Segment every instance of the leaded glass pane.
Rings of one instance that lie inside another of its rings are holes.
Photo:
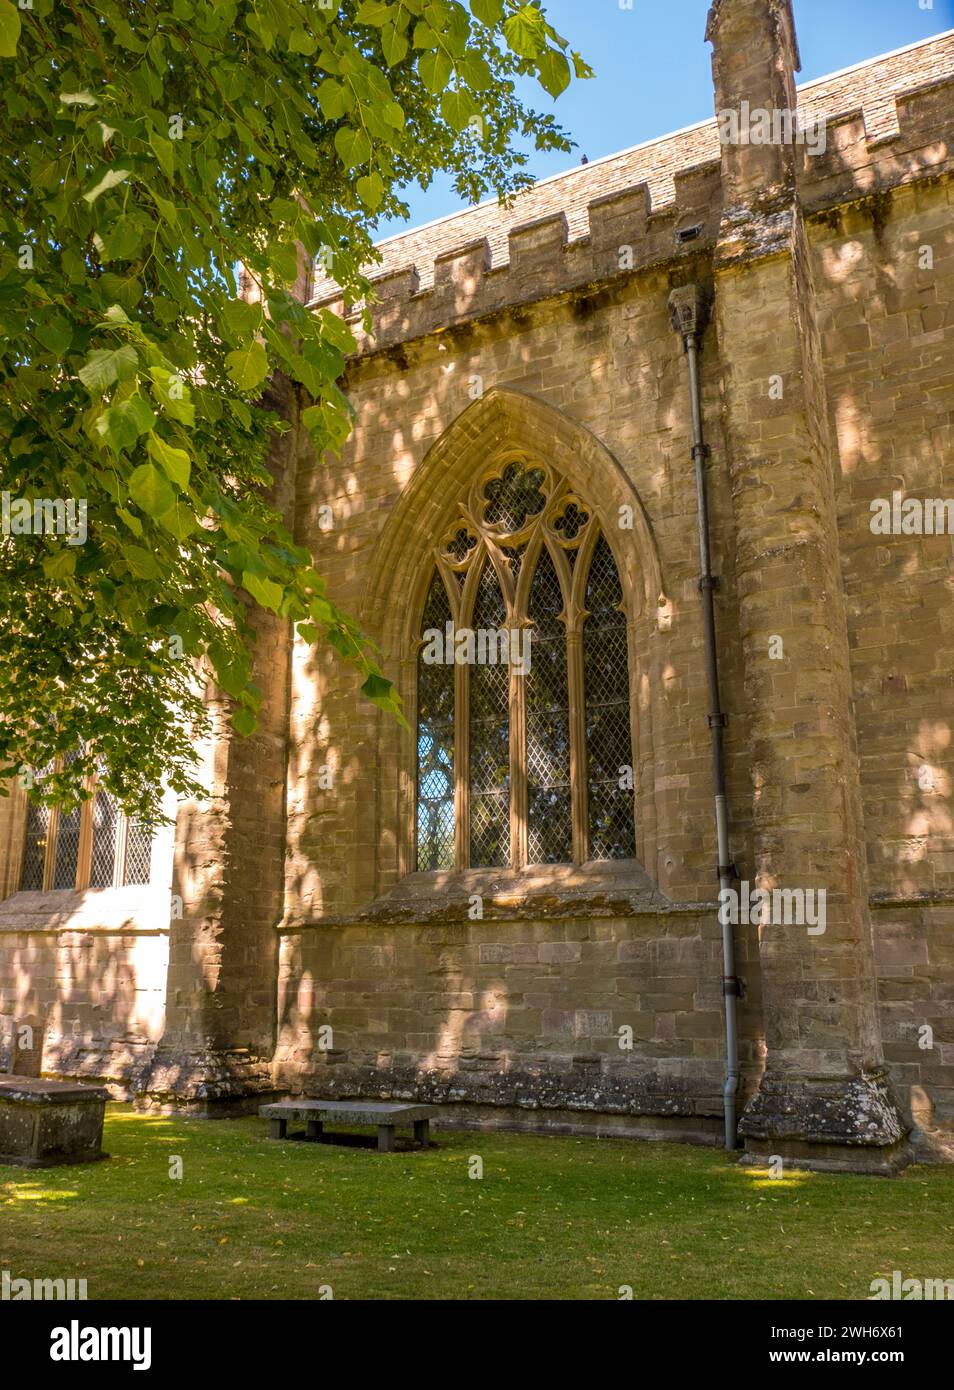
[[[111,887],[113,883],[117,833],[119,817],[116,805],[112,797],[105,790],[99,789],[95,796],[92,809],[92,841],[90,887]]]
[[[470,667],[470,862],[472,867],[509,867],[511,860],[510,835],[510,729],[509,706],[510,675],[508,665],[478,664]],[[506,609],[494,567],[488,557],[481,573],[471,625],[474,630],[506,628]]]
[[[82,806],[78,805],[69,813],[59,812],[56,833],[55,861],[52,887],[56,890],[71,889],[75,887],[76,881],[82,810]],[[68,754],[65,760],[65,765],[70,767],[81,755],[81,750]]]
[[[548,550],[542,549],[531,584],[528,612],[531,622],[530,672],[525,676],[526,698],[526,756],[528,811],[528,860],[531,864],[572,862],[572,821],[570,771],[569,704],[565,626],[559,617],[563,610],[563,598],[559,579]]]
[[[455,834],[454,741],[454,665],[426,662],[423,648],[418,663],[417,867],[420,872],[454,867]],[[435,630],[443,634],[452,617],[449,600],[439,573],[435,572],[425,605],[421,633]]]
[[[444,548],[444,553],[458,563],[462,564],[477,544],[477,538],[465,527],[461,526],[448,539]]]
[[[559,533],[562,540],[570,542],[575,540],[589,519],[589,514],[577,507],[575,503],[569,502],[562,514],[554,523],[554,530]]]
[[[124,871],[122,880],[124,885],[144,885],[150,882],[151,870],[152,826],[135,820],[130,820],[127,825]]]
[[[586,741],[590,858],[597,860],[635,858],[634,802],[626,619],[621,610],[622,594],[617,568],[606,539],[601,536],[593,553],[588,579],[585,604],[589,614],[583,632],[583,648],[586,709]]]
[[[25,835],[25,843],[20,888],[24,890],[41,891],[43,887],[46,855],[50,829],[51,813],[49,808],[30,799],[28,805]],[[53,770],[53,765],[49,764],[40,778]]]
[[[500,478],[489,480],[484,491],[487,502],[484,519],[488,525],[500,528],[509,533],[519,531],[531,516],[535,516],[542,511],[545,505],[545,497],[542,489],[545,483],[545,476],[541,469],[527,469],[522,464],[514,463],[507,466]]]
[[[74,810],[66,814],[61,811],[59,815],[56,838],[55,866],[52,887],[57,890],[70,889],[75,887],[79,846],[81,815],[81,809],[78,805]]]

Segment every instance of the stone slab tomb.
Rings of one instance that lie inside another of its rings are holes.
[[[102,1088],[70,1082],[13,1075],[0,1076],[0,1165],[43,1167],[91,1162],[106,1157],[102,1152],[102,1132],[107,1091]]]

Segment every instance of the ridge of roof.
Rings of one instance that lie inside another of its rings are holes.
[[[939,33],[872,57],[806,82],[797,84],[797,90],[801,91],[833,80],[925,46],[954,37],[954,27]]]
[[[714,114],[709,117],[589,161],[586,165],[578,165],[536,180],[520,192],[529,192],[559,180],[587,175],[600,166],[672,140],[714,124],[717,118]],[[797,92],[804,92],[917,49],[954,37],[954,27],[936,34],[861,61],[847,67],[797,85]],[[499,199],[492,197],[422,223],[415,223],[374,243],[375,247],[380,249],[409,236],[416,235],[459,218],[466,217],[481,209],[499,205]]]

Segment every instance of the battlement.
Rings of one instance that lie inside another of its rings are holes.
[[[715,245],[724,201],[719,125],[715,118],[539,182],[518,196],[507,209],[492,201],[380,242],[381,262],[371,274],[375,295],[371,336],[354,324],[361,352],[373,352],[505,309],[612,281],[615,277],[695,255]],[[954,171],[954,30],[797,88],[799,120],[803,129],[824,129],[824,152],[803,155],[798,168],[799,197],[809,213],[926,177]],[[320,277],[310,302],[346,309],[334,281]]]

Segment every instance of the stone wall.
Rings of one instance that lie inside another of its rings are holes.
[[[319,1094],[418,1097],[457,1107],[486,1121],[576,1129],[689,1137],[705,1143],[721,1141],[723,1063],[720,938],[713,912],[701,905],[663,908],[646,883],[638,883],[618,868],[614,890],[596,905],[584,872],[565,870],[557,890],[535,870],[525,883],[521,906],[508,906],[504,875],[473,871],[467,886],[483,889],[486,917],[472,922],[464,908],[409,894],[393,896],[388,907],[348,922],[333,921],[283,935],[279,987],[278,1077],[288,1088]],[[748,985],[743,1010],[748,1040],[743,1050],[747,1091],[757,1084],[760,1063],[755,1039],[759,1009],[754,932],[741,936],[739,970]]]
[[[145,887],[50,894],[20,893],[0,905],[0,1050],[0,1070],[82,1077],[107,1083],[116,1097],[128,1096],[149,1064],[164,1026],[169,930],[168,898]]]
[[[749,1144],[797,1154],[862,1143],[875,1127],[888,1151],[901,1133],[890,1084],[924,1151],[943,1149],[950,1101],[947,1084],[949,797],[951,538],[930,540],[920,552],[878,547],[867,528],[871,486],[885,486],[883,460],[914,447],[924,487],[950,485],[950,118],[954,44],[949,38],[807,89],[804,105],[829,122],[825,156],[764,149],[711,151],[700,128],[685,140],[681,168],[668,140],[533,191],[524,210],[490,224],[482,211],[388,243],[373,326],[346,379],[358,418],[340,461],[299,464],[298,538],[315,546],[334,591],[363,619],[412,711],[415,673],[407,655],[429,551],[456,505],[457,489],[505,443],[549,458],[611,525],[618,471],[638,499],[645,525],[619,544],[618,563],[633,600],[639,855],[659,898],[603,917],[615,885],[596,868],[572,912],[558,906],[565,888],[552,874],[542,897],[513,875],[482,923],[466,920],[469,874],[415,886],[408,852],[414,740],[360,704],[350,675],[306,650],[295,651],[289,777],[289,862],[279,998],[279,1078],[291,1087],[433,1095],[493,1108],[506,1121],[533,1107],[563,1125],[588,1112],[620,1109],[714,1132],[721,1112],[721,973],[712,902],[715,859],[685,362],[667,315],[670,289],[695,281],[714,294],[715,318],[702,343],[703,406],[712,458],[708,469],[734,860],[751,883],[828,885],[829,930],[815,940],[773,927],[742,941],[743,1099],[751,1098]],[[784,1],[724,0],[712,13],[717,105],[792,103],[796,49]],[[624,163],[648,178],[656,153],[667,177],[634,189],[619,185]],[[911,249],[929,235],[935,243],[934,277],[916,271]],[[621,1059],[614,1031],[639,1015],[632,1053]],[[933,1051],[909,1037],[919,1012],[933,1029]],[[901,917],[888,918],[885,897],[906,899]],[[686,973],[660,974],[677,951]],[[784,659],[770,660],[772,638],[783,639]],[[327,1051],[315,1044],[322,1026],[332,1027]]]
[[[185,909],[168,927],[100,900],[31,904],[19,893],[0,909],[0,1013],[39,1020],[48,1070],[142,1080],[156,1102],[205,1109],[280,1087],[324,1094],[426,1096],[472,1122],[719,1139],[722,1113],[722,962],[714,899],[716,860],[689,392],[683,344],[669,322],[671,290],[698,284],[714,307],[700,346],[710,508],[733,859],[752,885],[826,887],[831,899],[826,934],[773,925],[739,927],[743,1128],[751,1151],[859,1167],[899,1162],[908,1124],[923,1155],[950,1153],[954,1131],[954,554],[951,536],[873,536],[868,504],[881,495],[954,496],[954,35],[803,88],[802,109],[827,121],[827,152],[719,145],[714,121],[541,184],[506,212],[486,207],[388,242],[372,316],[343,384],[356,408],[355,428],[338,458],[314,459],[299,423],[301,397],[277,381],[272,396],[291,424],[272,452],[276,496],[337,598],[377,643],[414,724],[416,629],[434,546],[477,470],[511,448],[544,458],[591,507],[614,551],[624,587],[630,639],[638,864],[421,875],[412,872],[415,736],[359,696],[357,675],[323,647],[292,640],[286,624],[259,614],[256,674],[265,694],[261,730],[247,743],[229,733],[227,700],[210,691],[215,735],[202,751],[209,796],[179,810],[174,888]],[[717,0],[710,17],[716,108],[793,103],[797,49],[789,0]],[[9,893],[16,817],[0,808]],[[618,528],[621,503],[632,506],[634,529]],[[336,302],[325,284],[311,302]]]
[[[848,612],[853,689],[862,762],[862,780],[872,891],[877,895],[934,895],[954,892],[951,796],[954,774],[954,551],[951,535],[873,535],[871,501],[899,492],[916,499],[954,496],[954,182],[936,182],[858,201],[812,222],[811,230],[827,388],[840,461],[839,528]]]

